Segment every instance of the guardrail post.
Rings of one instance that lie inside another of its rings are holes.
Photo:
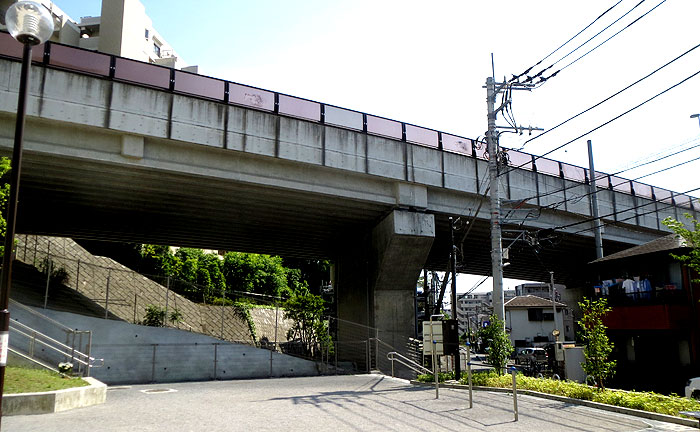
[[[216,380],[217,378],[217,372],[218,352],[218,343],[214,343],[214,375],[213,379]]]
[[[45,290],[44,303],[43,308],[45,309],[47,308],[48,298],[49,287],[50,283],[50,279],[52,271],[52,262],[48,253],[47,255],[46,261],[47,265],[46,269],[47,271],[46,287]],[[49,243],[49,248],[50,246],[50,241]]]
[[[153,344],[152,363],[152,382],[155,382],[155,372],[156,354],[157,344]]]
[[[105,309],[105,317],[103,318],[107,319],[108,317],[109,295],[110,284],[111,274],[111,269],[109,269],[107,278],[106,287]]]
[[[76,280],[76,292],[79,292],[79,284],[80,270],[80,266],[81,262],[79,259],[77,263]]]
[[[91,355],[92,335],[92,331],[88,331],[87,334],[88,334],[88,338],[87,355],[87,364],[88,362],[87,370],[87,374],[88,378],[90,376],[91,368],[91,362],[92,358]],[[81,335],[81,342],[82,340],[82,333]]]
[[[136,292],[134,295],[134,304],[133,319],[133,323],[136,324],[137,308],[137,299],[138,295]]]

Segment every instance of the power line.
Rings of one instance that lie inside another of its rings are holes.
[[[611,36],[593,48],[566,65],[547,77],[541,77],[538,84],[542,84],[559,73],[580,60],[598,48],[603,45],[616,36],[633,25],[656,9],[662,4],[666,2],[666,0],[663,0],[651,9]]]
[[[609,174],[611,176],[616,176],[624,172],[633,170],[662,160],[671,157],[700,146],[700,143],[687,148],[658,158],[654,160],[649,161]],[[547,205],[546,208],[555,208],[567,202],[577,201],[589,196],[596,194],[601,191],[607,189],[601,188],[596,188],[595,192],[589,192],[585,194]],[[521,200],[521,205],[526,202],[535,198],[541,198],[568,190],[572,188],[581,186],[581,184],[573,184],[563,188],[545,193],[532,196]],[[647,174],[626,181],[634,182],[642,178],[650,176],[682,165],[700,159],[700,157]],[[601,173],[602,175],[598,176],[594,179],[590,179],[590,181],[595,181],[606,178],[609,175]],[[611,186],[616,186],[622,183],[620,183]]]
[[[653,71],[606,98],[585,110],[580,112],[564,121],[538,135],[525,141],[518,150],[522,150],[528,143],[535,140],[584,114],[594,109],[617,96],[632,87],[638,84],[688,54],[698,48],[700,45],[699,43],[682,54],[676,57]]]
[[[596,218],[588,218],[582,221],[576,222],[571,223],[566,225],[562,225],[552,228],[548,228],[554,230],[559,230],[582,224],[591,222],[596,220],[600,220],[622,213],[637,209],[656,203],[662,202],[662,200],[656,199],[650,201],[646,203],[635,206],[622,210],[616,211],[605,215],[599,216]],[[700,190],[700,186],[689,190],[680,194],[685,195],[695,191]],[[673,206],[673,204],[670,205]]]
[[[541,155],[533,157],[533,162],[546,156],[582,138],[591,133],[596,131],[628,114],[660,96],[675,88],[696,76],[700,74],[699,70],[679,82],[649,98],[646,100],[609,120],[582,134],[575,138],[568,141]],[[516,169],[521,168],[531,162],[526,162],[520,165],[509,169],[502,173],[499,173],[498,176],[504,175]]]
[[[543,73],[550,69],[563,60],[575,52],[595,38],[612,26],[625,17],[642,4],[646,0],[642,0],[620,17],[605,27],[597,33],[556,61],[533,76],[528,76],[524,82],[526,83],[531,82],[535,79],[541,77]],[[557,71],[548,78],[549,79],[555,75],[560,71]]]
[[[611,10],[622,2],[622,0],[620,0],[610,7],[601,14],[594,20],[589,24],[565,42],[553,51],[523,72],[518,75],[513,77],[510,81],[516,81],[522,76],[527,74],[531,70],[539,65],[548,58],[557,52],[566,45],[590,27],[605,15]]]

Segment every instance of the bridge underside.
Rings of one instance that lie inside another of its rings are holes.
[[[83,239],[162,244],[263,253],[292,257],[337,260],[352,242],[366,235],[398,206],[328,195],[318,194],[201,176],[84,160],[39,153],[29,150],[24,156],[17,231],[21,233],[55,235]],[[513,244],[505,277],[532,280],[548,280],[550,269],[555,271],[558,282],[569,283],[580,281],[582,266],[595,258],[592,236],[563,235],[555,243],[543,243],[538,249],[520,240]],[[484,275],[491,274],[489,222],[463,215],[461,221],[469,220],[472,226],[465,241],[461,243],[468,224],[462,224],[455,237],[465,257],[459,264],[459,272]],[[431,270],[446,270],[449,248],[449,215],[435,214],[435,238],[424,266]],[[623,243],[605,242],[606,254],[629,247]],[[509,246],[509,236],[505,233],[504,247]],[[223,151],[220,157],[231,156]]]

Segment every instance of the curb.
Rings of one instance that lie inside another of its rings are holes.
[[[67,389],[45,392],[25,393],[4,395],[2,399],[2,416],[41,414],[58,412],[83,407],[101,404],[106,401],[106,393],[107,385],[91,377],[81,378],[88,382],[89,386],[71,388]]]
[[[694,428],[698,428],[698,420],[692,419],[688,419],[671,415],[662,414],[629,408],[605,404],[597,402],[571,398],[563,396],[555,395],[522,389],[517,389],[517,393],[571,404],[579,405],[602,410],[664,422],[673,423]],[[512,393],[512,389],[508,388],[473,386],[471,389],[481,391],[489,391],[503,393]],[[469,390],[467,385],[448,383],[440,383],[440,388],[449,388],[463,390]],[[414,385],[434,387],[434,384],[425,383],[412,380],[409,382]]]

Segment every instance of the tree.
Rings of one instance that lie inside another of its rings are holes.
[[[684,240],[686,245],[691,249],[687,254],[683,255],[669,254],[675,259],[686,265],[700,275],[700,223],[691,215],[685,212],[684,216],[689,219],[693,226],[693,230],[689,230],[683,223],[670,217],[665,218],[662,223],[672,230],[676,234]],[[693,279],[692,282],[696,283],[700,283],[700,279]]]
[[[498,374],[502,375],[510,356],[514,349],[505,331],[504,322],[495,315],[490,316],[490,323],[487,327],[483,328],[479,331],[479,335],[488,347],[487,358],[488,363],[493,366]]]
[[[604,382],[615,374],[616,361],[608,358],[614,347],[614,343],[610,342],[606,332],[606,327],[603,323],[603,317],[613,309],[607,306],[607,299],[603,298],[593,301],[585,297],[583,301],[578,303],[582,313],[582,317],[578,322],[581,328],[580,336],[586,344],[584,351],[585,362],[582,365],[584,371],[589,375],[593,376],[597,385],[600,389],[604,389]]]
[[[294,295],[284,303],[285,319],[290,319],[294,321],[292,328],[288,331],[287,338],[290,340],[300,340],[301,350],[301,354],[312,358],[324,349],[328,347],[331,342],[326,321],[324,319],[324,310],[325,308],[323,299],[319,296],[308,293]]]

